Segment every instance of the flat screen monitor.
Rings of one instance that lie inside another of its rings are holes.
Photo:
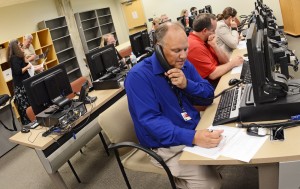
[[[23,81],[24,86],[29,102],[32,107],[33,111],[36,115],[44,110],[53,104],[54,99],[60,96],[66,97],[68,95],[72,93],[72,90],[64,64],[60,64],[58,65],[38,74]]]
[[[212,9],[211,5],[209,5],[205,6],[205,8],[206,12],[212,14]]]
[[[199,11],[199,15],[200,14],[207,12],[206,11],[204,7],[203,9],[199,9],[198,13]]]
[[[113,44],[109,44],[111,45],[108,45],[104,47],[100,48],[99,52],[100,52],[103,65],[106,70],[111,67],[118,67],[118,59],[117,52],[114,45]]]
[[[94,50],[89,52],[90,53],[84,54],[86,55],[87,63],[90,71],[91,77],[92,75],[92,80],[94,81],[103,76],[106,72],[105,67],[104,69],[104,64],[102,63],[101,52],[101,48],[98,48]]]
[[[107,69],[111,67],[118,67],[119,63],[118,64],[118,59],[117,52],[113,44],[109,44],[111,45],[107,45],[101,48],[98,48],[86,54],[87,61],[90,71],[93,81],[97,80],[98,79],[107,73]]]
[[[144,54],[148,52],[145,50],[147,47],[151,47],[150,44],[149,34],[148,34],[147,30],[143,30],[143,31],[138,32],[129,36],[130,41],[132,49],[133,52],[136,57],[139,57]],[[155,39],[154,41],[156,41]]]
[[[254,98],[254,102],[258,104],[271,101],[275,100],[273,99],[269,99],[268,94],[264,93],[264,89],[266,82],[266,78],[265,63],[264,58],[265,60],[263,49],[263,30],[257,30],[257,27],[255,23],[251,23],[247,33],[246,40],[247,38],[247,47],[249,62],[251,74],[253,93]]]

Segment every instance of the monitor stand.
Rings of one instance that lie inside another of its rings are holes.
[[[276,101],[268,103],[260,104],[255,104],[253,96],[253,90],[251,90],[252,85],[246,85],[242,97],[239,112],[239,120],[243,122],[264,121],[279,120],[286,119],[290,119],[292,116],[300,114],[300,96],[299,90],[294,93],[299,93],[299,94],[289,95],[285,97],[279,97]],[[300,79],[288,80],[288,84],[300,85]]]

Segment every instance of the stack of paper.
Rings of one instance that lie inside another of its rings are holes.
[[[242,161],[249,162],[251,159],[261,147],[268,137],[259,137],[247,135],[244,129],[237,128],[225,126],[212,126],[208,129],[215,130],[225,130],[222,134],[223,138],[219,145],[214,148],[205,148],[197,146],[191,147],[185,147],[183,150],[202,156],[209,158],[216,159],[221,155]]]

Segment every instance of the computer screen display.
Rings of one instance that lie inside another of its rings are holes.
[[[29,102],[32,107],[33,111],[36,115],[44,110],[53,104],[52,100],[60,96],[66,97],[68,95],[72,93],[72,89],[70,84],[66,70],[63,64],[58,65],[38,74],[23,81],[24,86]]]
[[[129,36],[130,41],[132,49],[133,52],[136,57],[138,57],[148,52],[144,49],[146,49],[146,47],[150,47],[150,42],[149,35],[147,31],[148,30],[144,30],[140,32],[138,32]]]

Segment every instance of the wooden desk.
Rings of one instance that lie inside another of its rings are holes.
[[[77,120],[75,129],[76,131],[76,139],[72,139],[72,133],[68,133],[62,136],[52,134],[47,137],[42,137],[42,133],[48,129],[40,126],[28,133],[22,133],[20,132],[11,137],[9,141],[32,148],[35,150],[40,160],[48,174],[58,188],[68,188],[57,170],[64,164],[76,153],[93,138],[101,132],[101,129],[97,122],[98,115],[106,109],[125,94],[125,90],[122,88],[119,89],[103,90],[93,91],[88,95],[93,96],[97,96],[97,100],[91,105],[86,105],[88,112]]]
[[[297,147],[300,145],[299,134],[300,130],[299,126],[294,128],[286,129],[285,132],[285,138],[286,138],[284,142],[273,141],[267,140],[261,148],[255,155],[249,163],[245,163],[238,160],[233,159],[221,156],[216,160],[211,159],[187,152],[183,152],[179,160],[182,164],[209,165],[253,165],[258,167],[259,175],[259,188],[268,189],[273,189],[278,188],[279,166],[279,162],[291,161],[295,161],[300,160],[300,149]],[[207,128],[212,124],[219,101],[219,98],[214,100],[213,104],[206,109],[196,129],[198,130]],[[222,77],[216,89],[215,94],[219,93],[224,89],[228,87],[228,81],[232,78],[239,78],[239,74],[233,74],[228,73]],[[237,50],[233,52],[233,56],[240,54],[244,54],[246,51]],[[236,124],[232,123],[226,125],[233,126]]]

